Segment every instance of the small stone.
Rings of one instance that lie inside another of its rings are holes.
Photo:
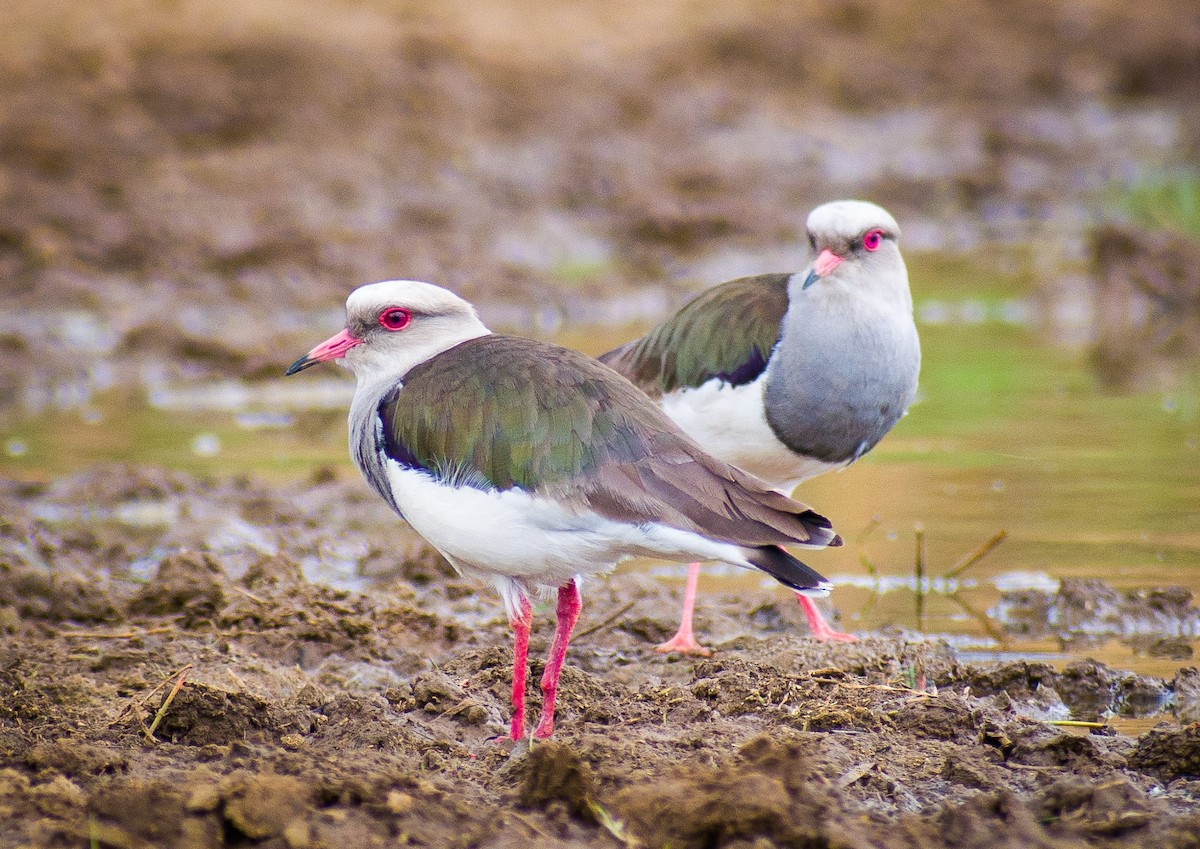
[[[7,634],[13,634],[17,632],[20,626],[20,616],[16,608],[5,605],[0,607],[0,633]]]
[[[260,775],[242,776],[231,776],[225,780],[230,784],[224,812],[229,824],[239,832],[252,840],[261,840],[280,835],[288,824],[302,815],[308,803],[308,793],[303,783],[294,777],[266,773]]]
[[[458,716],[467,724],[472,725],[483,725],[488,719],[489,715],[486,707],[472,699],[465,699],[452,711]]]
[[[393,814],[399,816],[403,816],[409,813],[415,807],[415,800],[413,796],[405,792],[394,790],[389,792],[386,804],[388,810]]]
[[[193,787],[186,801],[185,806],[188,811],[194,813],[205,813],[216,810],[221,800],[221,796],[218,786],[210,784],[201,784]]]
[[[312,832],[308,823],[302,819],[295,819],[288,823],[282,832],[282,836],[289,849],[308,849],[312,844]]]

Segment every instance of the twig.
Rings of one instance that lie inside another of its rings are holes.
[[[1049,720],[1047,724],[1064,727],[1073,727],[1093,729],[1102,729],[1107,727],[1106,723],[1090,721],[1072,720]]]
[[[983,558],[1007,538],[1006,530],[1001,530],[969,553],[944,576],[948,579],[954,578]]]
[[[578,643],[581,640],[599,631],[606,629],[632,609],[635,603],[631,601],[616,612],[605,619],[601,622],[575,635],[574,642]]]
[[[165,699],[163,703],[157,712],[147,732],[151,739],[157,741],[153,734],[164,717],[168,708],[181,689],[187,674],[194,667],[190,662],[180,670],[175,684]]]
[[[924,608],[924,560],[925,556],[924,533],[923,525],[918,524],[915,529],[915,565],[916,587],[916,610],[918,631],[925,632],[924,621],[925,617]]]
[[[870,520],[861,532],[855,537],[855,545],[862,545],[866,540],[881,524],[881,519],[877,516],[872,516]]]
[[[143,706],[161,689],[173,678],[181,674],[186,670],[191,668],[192,664],[189,663],[182,668],[166,675],[154,688],[139,699],[131,699],[115,718],[110,723],[110,725],[114,724],[133,708]]]

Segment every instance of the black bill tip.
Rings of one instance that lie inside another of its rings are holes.
[[[802,290],[803,290],[808,288],[821,278],[815,269],[812,269],[806,277],[802,286]]]
[[[285,372],[285,376],[290,376],[299,372],[311,366],[318,364],[321,361],[314,359],[310,359],[307,354],[294,362]]]

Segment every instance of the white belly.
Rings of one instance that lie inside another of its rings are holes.
[[[776,437],[766,420],[763,402],[765,374],[753,382],[734,387],[720,380],[710,380],[699,387],[679,390],[663,397],[660,406],[673,421],[710,453],[730,464],[756,475],[787,495],[803,480],[843,467],[846,463],[831,463],[799,455],[793,452]]]
[[[680,561],[717,560],[750,568],[738,547],[657,523],[632,524],[611,520],[591,512],[570,510],[553,500],[516,489],[501,491],[449,486],[420,471],[387,460],[387,474],[397,504],[409,524],[465,574],[491,580],[501,592],[511,616],[516,609],[514,592],[561,585],[577,577],[606,572],[621,560],[635,555]]]

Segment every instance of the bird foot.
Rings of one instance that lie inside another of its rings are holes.
[[[712,656],[712,650],[699,643],[692,634],[686,634],[681,631],[669,640],[654,647],[656,651],[662,653],[678,653],[705,657]]]
[[[527,754],[534,742],[527,736],[519,740],[515,740],[507,733],[484,739],[484,745],[471,757],[477,759],[490,757],[494,752],[513,759]]]
[[[827,626],[825,628],[812,631],[812,637],[817,640],[823,642],[829,641],[846,642],[858,642],[858,637],[851,633],[835,631]]]

